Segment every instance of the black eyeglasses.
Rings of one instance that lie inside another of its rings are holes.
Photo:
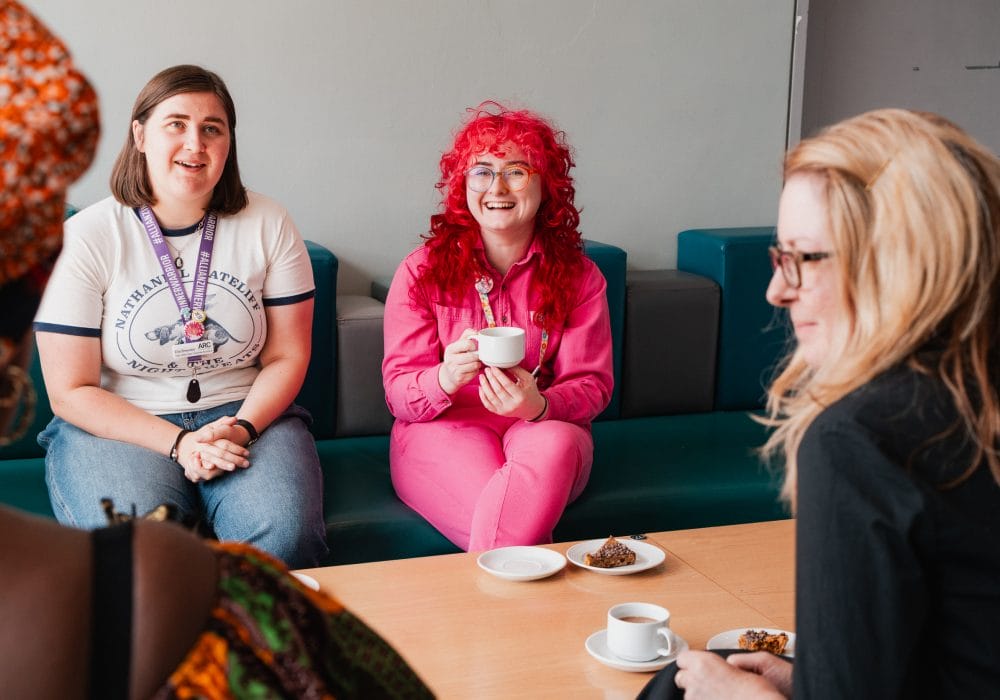
[[[833,253],[829,252],[818,252],[806,253],[794,250],[784,250],[777,246],[770,246],[768,250],[773,270],[780,267],[785,281],[789,286],[796,289],[800,288],[802,283],[800,266],[802,262],[810,262],[822,260],[832,257]]]

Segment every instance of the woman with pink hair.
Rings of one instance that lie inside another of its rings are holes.
[[[405,258],[395,274],[386,303],[383,375],[388,405],[396,420],[391,435],[390,460],[393,483],[399,497],[462,549],[472,551],[551,542],[552,531],[567,504],[579,496],[588,480],[594,450],[589,423],[607,406],[613,386],[611,338],[604,277],[583,252],[571,170],[574,163],[564,135],[538,114],[486,102],[473,111],[440,161],[442,202],[422,245]],[[488,326],[513,326],[525,329],[525,356],[519,365],[504,370],[481,363],[473,335]]]

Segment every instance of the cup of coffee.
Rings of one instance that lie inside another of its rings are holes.
[[[669,656],[676,652],[677,645],[675,634],[669,629],[670,611],[658,605],[634,602],[615,605],[609,609],[607,617],[607,646],[614,655],[624,660],[637,662],[650,661],[662,656]]]
[[[477,342],[479,360],[486,365],[501,368],[508,368],[516,366],[525,358],[525,330],[517,327],[493,327],[484,329],[472,337]]]

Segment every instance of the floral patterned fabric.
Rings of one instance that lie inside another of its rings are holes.
[[[31,273],[35,275],[53,258],[60,246],[67,188],[86,170],[93,158],[99,135],[99,117],[97,96],[85,77],[77,70],[68,51],[61,41],[23,7],[12,0],[0,0],[0,287]]]
[[[154,699],[283,698],[429,698],[433,695],[392,647],[332,597],[311,590],[289,575],[281,562],[250,546],[236,543],[212,543],[219,557],[219,595],[204,632]]]

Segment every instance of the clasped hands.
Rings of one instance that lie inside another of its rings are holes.
[[[239,468],[246,468],[250,466],[248,458],[250,451],[240,443],[246,439],[244,428],[235,425],[236,416],[225,416],[183,436],[178,446],[177,458],[187,478],[194,483],[211,480]]]
[[[528,420],[538,417],[546,409],[546,403],[537,386],[535,378],[531,373],[518,366],[504,370],[483,365],[479,358],[475,341],[470,338],[477,333],[472,329],[465,329],[459,339],[445,347],[443,361],[439,366],[438,379],[443,390],[450,396],[478,376],[479,380],[479,395],[484,407],[492,413],[503,416]]]

